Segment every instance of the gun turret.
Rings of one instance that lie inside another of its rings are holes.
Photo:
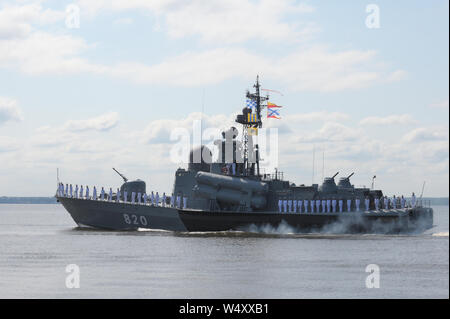
[[[336,174],[332,176],[332,180],[333,179],[340,173],[338,171]]]
[[[125,183],[128,182],[128,179],[122,174],[113,167],[112,169],[120,176],[121,176]]]
[[[341,189],[352,189],[353,187],[350,182],[350,178],[354,175],[354,172],[352,172],[349,176],[345,177],[342,177],[339,179],[338,186]]]

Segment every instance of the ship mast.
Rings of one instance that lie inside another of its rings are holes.
[[[245,108],[242,115],[239,115],[235,121],[243,125],[243,134],[244,156],[244,164],[245,176],[253,175],[260,176],[259,153],[259,146],[257,143],[253,146],[253,135],[257,135],[258,129],[262,128],[262,120],[261,111],[264,106],[263,102],[269,99],[268,95],[264,97],[260,95],[260,88],[259,77],[257,75],[256,82],[253,86],[255,89],[255,93],[251,93],[247,90],[246,96],[248,100],[253,101],[254,108],[255,110],[249,108]],[[249,131],[253,133],[249,136]],[[255,163],[256,165],[256,173],[255,170]]]

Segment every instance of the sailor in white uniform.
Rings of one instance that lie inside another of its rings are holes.
[[[414,192],[413,191],[411,198],[411,203],[413,209],[416,205],[416,197]]]
[[[78,192],[79,188],[78,190],[78,185],[76,184],[74,192],[74,197],[77,198],[78,198]]]
[[[117,188],[116,197],[116,202],[120,202],[121,193],[119,188]]]
[[[293,210],[295,214],[297,211],[298,206],[298,202],[295,198],[293,201]]]
[[[339,208],[339,212],[342,213],[343,211],[343,201],[341,198],[338,202]]]
[[[368,211],[369,211],[369,204],[370,202],[368,197],[366,197],[365,200],[365,210]]]
[[[95,185],[93,188],[93,200],[97,200],[97,191]]]
[[[155,204],[155,197],[153,191],[151,193],[151,205],[154,206]],[[178,202],[178,197],[177,199],[177,204]],[[179,204],[178,207],[180,208]]]
[[[166,196],[165,192],[163,192],[162,201],[162,206],[165,207],[166,205]]]
[[[183,209],[186,209],[187,207],[187,198],[185,195],[183,198]],[[157,203],[156,205],[158,205]]]
[[[351,210],[351,199],[347,199],[347,211],[350,212]]]
[[[176,201],[177,205],[177,208],[181,208],[181,201],[180,203],[181,200],[180,195],[177,195]]]
[[[326,211],[326,200],[322,200],[321,202],[322,208],[322,213],[325,213]]]
[[[298,200],[299,213],[302,213],[303,211],[302,207],[303,205],[303,200]]]
[[[308,210],[309,202],[306,198],[304,201],[304,212],[307,213],[308,213]]]
[[[335,214],[336,210],[336,207],[337,203],[336,199],[333,199],[332,202],[332,210]]]
[[[331,201],[329,198],[327,201],[327,212],[330,213],[331,211]]]
[[[281,213],[282,212],[282,208],[283,202],[280,198],[278,201],[279,212]]]
[[[360,211],[360,200],[361,199],[357,198],[355,200],[356,211]]]
[[[401,207],[402,209],[405,208],[406,201],[403,195],[401,197]]]
[[[312,200],[310,201],[311,211],[313,214],[314,212],[315,202],[316,201]]]
[[[71,183],[69,186],[69,195],[72,199],[73,195],[73,188]]]
[[[318,200],[315,200],[316,210],[317,213],[320,213],[320,200],[316,199]]]
[[[105,196],[105,191],[103,186],[101,189],[100,199],[103,201]]]
[[[384,209],[389,209],[389,205],[387,196],[384,196]]]
[[[159,194],[160,193],[156,192],[155,201],[156,199],[156,206],[159,206],[159,200],[160,202]]]
[[[288,212],[287,211],[287,200],[285,199],[284,198],[283,203],[284,213]]]
[[[134,204],[135,203],[135,199],[136,193],[133,191],[131,194],[131,203]]]
[[[141,204],[142,195],[141,192],[138,192],[137,195],[137,200],[138,204]]]
[[[147,205],[147,203],[148,197],[146,193],[144,193],[143,196],[143,204],[146,205]]]
[[[174,199],[174,195],[172,192],[170,199],[170,206],[173,207],[174,206],[174,202],[175,198]]]
[[[392,204],[392,206],[395,210],[397,207],[397,199],[395,195],[393,195]]]
[[[109,191],[108,201],[111,202],[112,200],[113,195],[112,188],[110,188]]]
[[[236,163],[233,162],[231,166],[232,170],[232,175],[236,175]]]
[[[292,200],[288,200],[288,212],[292,212]]]
[[[89,186],[86,186],[86,199],[90,199],[89,188]]]
[[[378,211],[379,209],[379,199],[377,196],[375,199],[375,210]]]
[[[80,188],[79,197],[82,199],[84,195],[84,193],[83,190],[84,192],[83,185],[80,185]]]
[[[128,202],[128,193],[129,192],[125,191],[123,193],[123,202]]]

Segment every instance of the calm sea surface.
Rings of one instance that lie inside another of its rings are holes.
[[[290,234],[282,229],[268,233],[259,232],[199,233],[192,234],[157,231],[117,232],[107,231],[89,231],[77,229],[69,214],[59,205],[12,205],[2,204],[0,208],[0,298],[449,298],[449,206],[436,206],[434,228],[421,235],[370,235]],[[80,270],[80,289],[66,289],[67,264],[77,264]],[[365,284],[368,274],[365,270],[368,264],[377,264],[380,269],[380,288],[368,289]]]

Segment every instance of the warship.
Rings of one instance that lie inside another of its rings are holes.
[[[433,227],[433,210],[413,194],[412,198],[389,198],[380,190],[364,187],[355,187],[350,180],[353,174],[342,177],[336,182],[337,172],[334,176],[324,178],[322,184],[298,185],[284,179],[283,172],[277,171],[267,174],[260,169],[260,149],[255,137],[263,126],[261,110],[280,106],[269,102],[269,95],[262,96],[258,76],[252,92],[246,91],[247,105],[236,117],[235,122],[242,127],[242,135],[238,141],[239,130],[234,126],[222,133],[222,138],[215,141],[218,157],[213,162],[211,149],[204,145],[190,150],[188,167],[176,169],[172,195],[147,194],[145,182],[139,179],[131,181],[114,169],[123,178],[123,184],[113,193],[111,188],[107,194],[103,188],[98,195],[95,186],[91,195],[88,188],[73,191],[71,185],[59,183],[55,196],[68,212],[79,227],[112,230],[127,230],[150,229],[183,232],[243,231],[256,227],[288,225],[295,232],[389,233],[422,232]]]

